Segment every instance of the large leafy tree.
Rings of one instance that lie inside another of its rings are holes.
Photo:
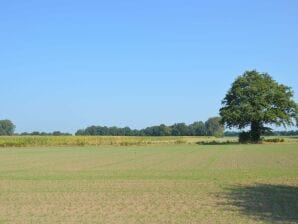
[[[293,92],[291,88],[277,82],[267,73],[260,73],[255,70],[250,71],[246,71],[243,75],[238,77],[234,82],[222,102],[223,107],[220,110],[220,114],[222,118],[222,122],[229,128],[235,127],[241,129],[245,128],[250,126],[251,130],[248,134],[251,142],[259,142],[262,132],[266,130],[266,125],[270,125],[274,124],[278,126],[289,126],[294,124],[296,118],[297,121],[298,107],[293,98]]]

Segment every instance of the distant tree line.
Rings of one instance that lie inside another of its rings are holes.
[[[32,132],[24,132],[19,135],[25,136],[29,135],[40,136],[70,136],[73,134],[61,132],[60,131],[48,132],[41,132],[36,131]]]
[[[236,131],[225,131],[224,134],[225,137],[238,137],[240,132]]]
[[[148,127],[140,130],[134,129],[127,127],[121,128],[117,127],[95,126],[94,125],[86,128],[78,130],[75,134],[76,135],[102,136],[219,136],[217,137],[223,136],[224,132],[224,126],[220,122],[220,117],[212,117],[205,122],[201,121],[195,122],[187,126],[185,123],[177,123],[173,125],[169,126],[162,124],[161,125]]]
[[[269,131],[265,133],[262,134],[265,136],[298,136],[298,130],[291,130],[289,131]],[[225,133],[224,131],[224,136],[229,137],[235,137],[239,136],[240,132],[234,131],[226,131]]]
[[[277,136],[297,136],[298,134],[298,130],[292,130],[290,131],[272,131],[272,135]],[[270,135],[269,133],[266,135]]]
[[[76,132],[75,135],[105,136],[211,136],[222,137],[220,136],[234,137],[239,136],[240,132],[236,131],[225,131],[224,133],[224,128],[221,122],[220,117],[212,117],[214,118],[209,118],[206,122],[200,121],[187,125],[184,123],[177,123],[173,125],[169,126],[162,124],[161,125],[148,127],[140,130],[135,129],[131,129],[128,127],[120,128],[116,127],[96,126],[90,126],[85,129],[81,129]],[[38,136],[70,136],[73,134],[58,131],[50,132],[40,132],[36,131],[32,132],[25,132],[18,134],[14,134],[15,126],[10,120],[0,120],[0,136],[20,135],[25,136],[29,135]],[[298,130],[282,131],[273,131],[268,127],[268,131],[262,135],[281,136],[298,136]]]

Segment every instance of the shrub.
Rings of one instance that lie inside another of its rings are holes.
[[[282,138],[274,138],[272,139],[266,139],[263,141],[267,142],[274,143],[284,142],[286,140]]]

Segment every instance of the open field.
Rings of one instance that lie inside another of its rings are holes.
[[[285,223],[298,223],[298,144],[287,144],[241,145],[208,145],[186,144],[173,145],[72,147],[44,147],[0,148],[0,223],[113,223],[117,224],[150,223]]]

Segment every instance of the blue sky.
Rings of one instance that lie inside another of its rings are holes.
[[[298,12],[298,1],[258,0],[211,1],[187,0],[180,1],[172,0],[140,0],[80,1],[61,0],[39,1],[35,0],[21,1],[10,0],[0,2],[0,81],[1,85],[0,98],[1,102],[0,119],[10,118],[17,126],[17,131],[52,131],[56,130],[73,132],[92,124],[112,126],[129,126],[133,128],[141,128],[162,123],[169,124],[180,122],[190,123],[197,120],[205,120],[209,117],[217,115],[222,99],[236,76],[242,74],[245,70],[254,69],[271,74],[276,80],[292,87],[296,93],[295,98],[298,102]]]

